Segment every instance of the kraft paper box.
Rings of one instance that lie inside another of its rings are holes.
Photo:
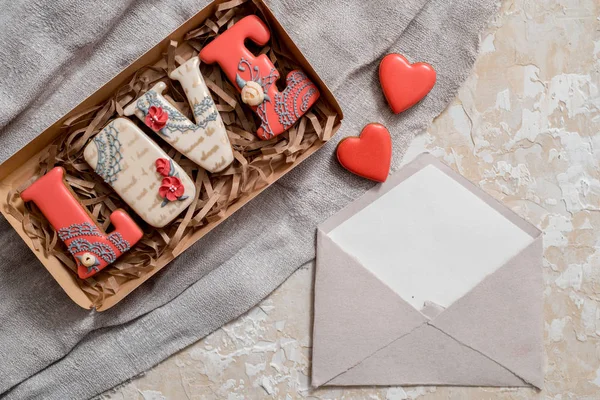
[[[217,218],[211,219],[201,227],[196,228],[178,244],[176,252],[166,252],[157,259],[154,267],[150,267],[138,277],[121,282],[117,292],[107,296],[95,304],[82,288],[77,276],[56,256],[45,254],[44,248],[37,250],[32,240],[25,231],[22,223],[11,212],[9,195],[13,193],[12,206],[20,210],[24,209],[24,204],[14,192],[25,185],[34,177],[42,156],[48,153],[49,147],[60,134],[65,122],[85,110],[100,104],[111,98],[116,90],[126,85],[139,70],[146,66],[151,66],[162,60],[174,41],[181,43],[187,34],[200,26],[218,11],[232,2],[216,0],[200,11],[154,47],[149,50],[120,73],[47,129],[0,166],[0,184],[1,212],[54,278],[72,300],[83,308],[95,307],[99,311],[103,311],[113,306],[163,268],[179,254],[196,242],[245,204],[257,196],[271,184],[323,146],[328,138],[320,138],[291,162],[275,169],[267,184],[242,195]],[[251,3],[271,31],[271,40],[276,37],[278,42],[294,60],[297,65],[316,85],[320,91],[320,101],[336,116],[327,120],[330,136],[336,133],[340,126],[343,115],[339,105],[331,93],[299,50],[262,0],[255,0]],[[175,53],[176,57],[186,57],[185,53]],[[188,50],[187,58],[191,57]]]

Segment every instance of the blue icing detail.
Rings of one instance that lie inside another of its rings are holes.
[[[274,110],[278,117],[278,121],[286,131],[301,117],[296,107],[300,94],[308,87],[312,87],[303,95],[300,110],[303,113],[307,111],[310,99],[316,92],[314,85],[302,71],[294,71],[286,80],[287,87],[281,92],[276,92],[274,102]],[[252,67],[248,60],[242,58],[239,63],[238,70],[243,72],[249,70],[250,72],[250,79],[261,84],[265,95],[265,101],[258,106],[256,110],[261,120],[261,125],[267,138],[272,138],[274,134],[268,118],[266,107],[267,102],[272,102],[267,94],[269,89],[278,78],[280,73],[273,67],[267,77],[259,77],[258,66]],[[241,90],[242,87],[241,82],[245,85],[246,81],[237,74],[236,81]]]
[[[64,241],[77,237],[82,236],[103,236],[97,227],[97,226],[89,222],[85,222],[80,224],[75,223],[67,227],[62,228],[58,230],[58,234],[60,239]]]
[[[203,129],[204,129],[208,126],[209,122],[216,121],[218,114],[217,110],[213,107],[214,103],[210,96],[206,96],[198,103],[194,104],[193,111],[196,118],[199,122],[195,125]],[[214,110],[205,117],[202,117],[205,113],[211,110]]]
[[[306,112],[308,109],[308,101],[309,103],[311,97],[316,93],[316,89],[313,87],[307,91],[303,97],[301,106],[300,108],[302,112]]]
[[[208,96],[206,96],[200,102],[195,104],[193,109],[194,115],[199,116],[206,112],[212,107],[213,103],[212,99]]]
[[[168,113],[169,117],[165,126],[158,133],[169,137],[169,133],[174,133],[178,132],[183,134],[188,132],[206,128],[210,122],[217,120],[218,112],[214,106],[214,103],[210,95],[205,96],[201,101],[193,105],[193,111],[197,121],[195,125],[183,114],[178,110],[170,105],[169,103],[158,96],[158,93],[153,90],[150,90],[137,100],[136,107],[144,113],[144,117],[152,106],[159,107]],[[210,111],[208,115],[205,114]]]
[[[312,86],[312,82],[308,81],[306,75],[300,71],[295,71],[287,80],[287,88],[282,92],[275,95],[275,110],[279,117],[280,124],[286,129],[292,126],[300,116],[297,111],[295,106],[297,103],[300,93],[307,87]],[[292,102],[292,109],[290,112],[288,105],[292,93],[295,93]],[[308,104],[308,99],[305,100]],[[293,111],[293,117],[291,114]]]
[[[118,174],[122,171],[121,163],[123,156],[121,152],[122,145],[118,138],[119,131],[111,124],[107,125],[93,140],[97,148],[98,156],[95,172],[103,178],[107,183],[112,184],[118,179]]]
[[[88,274],[92,272],[92,271],[99,272],[98,265],[100,265],[100,261],[99,263],[96,259],[94,265],[87,267],[87,272]],[[82,262],[82,256],[74,256],[81,262]]]
[[[121,253],[123,253],[129,250],[131,246],[129,242],[122,237],[122,235],[118,232],[114,232],[110,234],[109,234],[107,238],[107,240],[111,242]]]
[[[246,81],[245,81],[241,78],[239,74],[236,74],[236,83],[240,89],[243,89],[246,85]]]
[[[90,242],[83,238],[78,238],[69,243],[68,248],[69,252],[74,256],[78,253],[85,252],[90,252],[103,259],[106,263],[111,263],[115,261],[117,257],[116,255],[110,246],[104,243],[98,242]]]
[[[99,272],[99,270],[95,264],[94,266],[88,267],[87,268],[87,272],[88,274],[92,272],[92,271]]]
[[[250,80],[257,82],[262,86],[265,95],[264,100],[257,108],[256,111],[261,120],[261,126],[262,126],[266,136],[270,138],[274,136],[272,129],[268,120],[268,115],[266,109],[266,104],[272,101],[267,94],[270,88],[279,77],[278,71],[274,68],[272,68],[269,74],[265,77],[261,77],[258,66],[253,67],[247,59],[243,58],[242,57],[238,65],[238,70],[242,72],[249,71],[250,73]],[[245,82],[237,73],[236,78],[236,82],[241,89],[244,87],[239,84],[243,82],[245,87]]]

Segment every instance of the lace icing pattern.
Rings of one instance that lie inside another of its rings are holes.
[[[183,134],[195,131],[199,129],[206,129],[210,122],[216,121],[218,116],[218,112],[214,106],[212,98],[208,95],[203,98],[198,102],[193,105],[193,112],[198,122],[194,124],[184,115],[178,110],[167,102],[160,98],[157,92],[153,90],[150,90],[137,100],[136,107],[144,113],[144,117],[152,106],[159,107],[166,111],[169,116],[167,123],[158,133],[169,137],[169,134],[178,133]]]
[[[286,80],[287,87],[281,92],[276,92],[273,101],[267,96],[265,99],[256,109],[258,115],[261,120],[261,126],[265,133],[265,138],[271,138],[275,136],[268,117],[267,108],[267,103],[272,103],[274,111],[278,117],[278,121],[282,126],[284,130],[288,129],[300,118],[302,114],[308,110],[308,105],[311,98],[317,91],[314,85],[302,71],[293,71]],[[279,77],[279,72],[273,67],[267,76],[261,78],[258,66],[253,66],[246,58],[241,58],[237,68],[240,72],[250,71],[250,80],[261,84],[265,95]],[[302,97],[301,103],[298,108],[300,95],[307,87],[311,87]]]
[[[69,252],[74,256],[79,253],[84,252],[88,252],[92,253],[102,259],[107,263],[111,263],[115,261],[117,257],[115,253],[111,247],[107,244],[99,242],[91,242],[83,238],[77,238],[69,243],[68,248]]]
[[[58,231],[59,238],[64,241],[72,239],[81,236],[97,236],[101,237],[103,236],[97,226],[89,222],[84,222],[80,224],[75,223],[67,227],[60,228]]]
[[[119,232],[113,232],[107,236],[107,240],[113,244],[121,253],[124,253],[128,251],[131,247],[130,243],[125,239],[122,236]]]
[[[122,145],[119,139],[119,131],[111,124],[107,125],[93,140],[97,148],[98,157],[95,172],[103,178],[108,184],[112,184],[118,179],[118,175],[122,169],[121,163],[123,159],[123,155],[121,151]]]

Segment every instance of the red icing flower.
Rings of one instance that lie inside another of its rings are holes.
[[[171,164],[170,161],[164,158],[158,158],[155,163],[156,167],[156,171],[161,175],[166,177],[170,175],[171,168]]]
[[[167,111],[163,110],[161,107],[151,106],[148,111],[147,116],[146,114],[145,121],[146,125],[155,131],[158,131],[163,128],[166,124],[168,120],[169,115]]]
[[[172,176],[163,178],[161,185],[159,189],[159,195],[163,198],[169,201],[174,201],[179,199],[184,193],[184,188],[182,183],[179,178]]]

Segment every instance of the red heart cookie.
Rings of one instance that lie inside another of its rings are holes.
[[[351,172],[357,175],[374,181],[383,182],[387,179],[390,167],[392,150],[392,143],[390,133],[382,124],[372,123],[364,127],[359,137],[351,137],[343,139],[339,144],[337,148],[337,157],[342,166]]]
[[[417,103],[428,94],[435,84],[436,80],[436,73],[431,65],[422,62],[410,64],[406,58],[399,54],[387,54],[380,63],[379,73],[380,81],[384,94],[394,113],[397,114],[408,109]]]

